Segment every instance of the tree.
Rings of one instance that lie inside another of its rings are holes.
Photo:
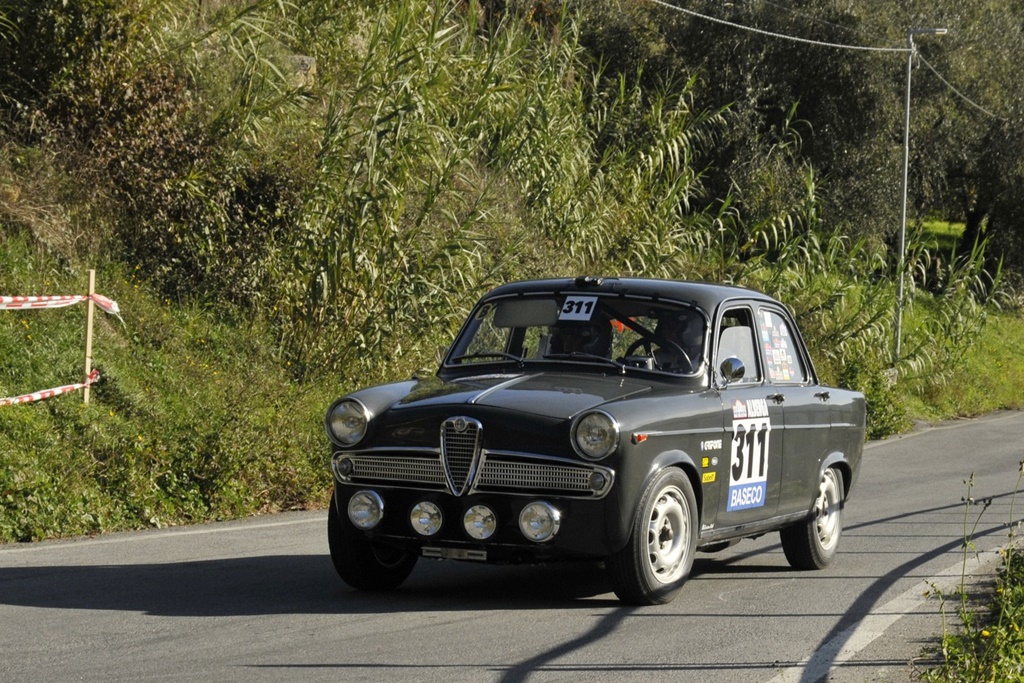
[[[823,222],[846,233],[892,241],[899,224],[907,30],[916,27],[948,27],[948,36],[918,39],[912,94],[910,181],[911,221],[935,214],[966,222],[965,243],[987,234],[1010,256],[1024,208],[1019,197],[1022,118],[1018,60],[1024,46],[1024,4],[1019,0],[912,0],[906,3],[878,3],[867,0],[739,1],[725,5],[714,0],[680,3],[681,8],[734,24],[728,25],[640,0],[622,0],[616,3],[578,3],[584,43],[609,74],[642,72],[649,80],[668,72],[700,75],[696,108],[729,107],[729,124],[708,177],[709,190],[721,197],[739,185],[740,208],[754,220],[767,209],[742,191],[750,179],[775,175],[777,188],[793,187],[795,170],[808,163],[824,181],[821,209]],[[767,162],[794,104],[800,144],[792,165],[772,166]],[[856,50],[838,46],[885,48],[896,51]],[[835,46],[786,40],[783,35]]]

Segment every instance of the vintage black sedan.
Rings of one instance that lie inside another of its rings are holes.
[[[865,400],[861,393],[821,385],[791,314],[779,301],[749,289],[703,283],[640,279],[579,277],[513,283],[493,289],[476,304],[434,376],[363,389],[334,401],[326,416],[335,486],[328,519],[329,551],[340,578],[357,589],[386,591],[406,580],[419,557],[501,563],[589,560],[604,561],[612,588],[621,600],[634,605],[670,602],[688,576],[697,550],[718,551],[741,539],[778,531],[787,561],[797,569],[824,568],[834,559],[842,529],[842,510],[857,479],[865,435]]]

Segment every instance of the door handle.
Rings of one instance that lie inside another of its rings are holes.
[[[822,391],[814,394],[815,397],[819,399],[823,402],[827,402],[830,398],[830,391]]]
[[[775,393],[768,396],[767,395],[767,399],[772,401],[777,404],[782,404],[785,399],[785,395],[780,393]]]

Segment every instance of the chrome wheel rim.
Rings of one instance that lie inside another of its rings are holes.
[[[839,486],[835,470],[830,468],[825,473],[819,487],[819,494],[815,505],[817,538],[822,549],[828,551],[836,545],[841,531],[841,524],[839,490]]]
[[[647,533],[647,545],[649,566],[654,577],[661,583],[670,583],[676,580],[682,575],[686,559],[690,526],[689,514],[685,499],[681,490],[673,486],[661,490],[652,508]]]

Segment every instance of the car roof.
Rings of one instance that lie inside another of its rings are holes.
[[[640,278],[595,277],[581,276],[574,278],[557,278],[514,282],[500,286],[488,292],[484,299],[501,296],[537,294],[553,292],[601,294],[610,295],[647,297],[694,304],[711,313],[722,301],[740,298],[757,300],[781,305],[777,300],[755,290],[736,286],[704,282]]]

